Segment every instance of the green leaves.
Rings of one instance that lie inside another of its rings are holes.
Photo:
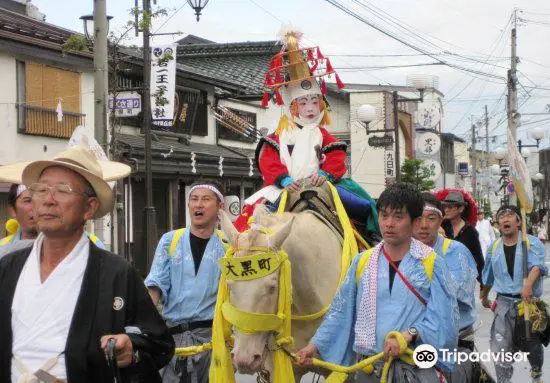
[[[404,182],[410,183],[417,186],[421,191],[427,191],[431,190],[435,188],[435,181],[429,179],[435,175],[435,170],[424,165],[424,161],[417,159],[405,159],[404,163],[401,169],[402,174],[400,179]]]

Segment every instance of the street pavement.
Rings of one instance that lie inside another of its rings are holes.
[[[489,344],[490,334],[490,330],[493,318],[493,314],[491,310],[483,308],[478,298],[477,300],[478,316],[476,326],[476,346],[479,352],[489,351],[490,347]],[[512,378],[512,382],[516,383],[526,383],[530,382],[530,367],[528,362],[519,362],[514,364],[514,374]],[[545,364],[543,367],[543,381],[550,381],[550,349],[545,348]],[[543,292],[543,298],[545,302],[550,303],[550,278],[545,278]],[[237,378],[237,383],[256,383],[256,377],[239,375]],[[302,378],[301,383],[317,383],[317,378],[312,374],[308,374]],[[546,243],[546,264],[550,269],[550,244]],[[494,365],[490,362],[486,367],[490,375],[496,380]],[[491,299],[494,299],[494,295],[491,295]],[[319,382],[325,381],[321,378]]]

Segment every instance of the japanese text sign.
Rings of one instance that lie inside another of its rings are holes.
[[[225,257],[218,260],[221,270],[222,275],[229,280],[248,280],[261,278],[270,274],[277,270],[280,266],[281,260],[277,253],[266,252],[245,257]]]
[[[150,81],[151,103],[152,120],[154,125],[168,127],[172,126],[174,114],[174,109],[176,61],[177,44],[173,44],[162,46],[155,46],[151,47],[151,77]]]

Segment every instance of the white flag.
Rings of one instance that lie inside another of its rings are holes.
[[[514,186],[514,189],[522,208],[526,213],[530,213],[533,208],[533,189],[528,167],[523,157],[519,151],[515,141],[512,136],[511,132],[508,129],[508,161],[510,169],[509,173],[510,179]]]

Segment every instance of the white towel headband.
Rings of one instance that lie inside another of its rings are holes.
[[[222,193],[214,186],[209,184],[200,184],[192,187],[189,193],[190,194],[195,190],[200,188],[204,188],[210,190],[216,194],[220,201],[221,202],[223,203],[224,202],[224,198]]]

